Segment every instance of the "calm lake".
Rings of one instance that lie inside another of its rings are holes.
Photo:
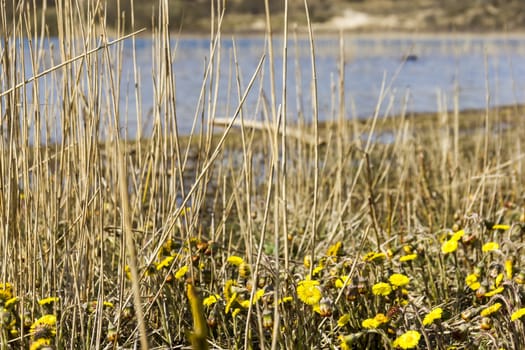
[[[345,74],[345,101],[347,118],[366,118],[373,115],[381,95],[381,89],[384,84],[384,98],[380,103],[379,116],[394,115],[405,109],[410,112],[425,112],[454,109],[455,95],[460,109],[485,108],[488,102],[490,106],[525,103],[525,36],[429,36],[389,37],[352,35],[344,38]],[[128,40],[123,45],[120,105],[122,125],[128,137],[135,137],[139,120],[146,134],[151,128],[155,95],[154,82],[158,80],[153,72],[158,64],[153,53],[153,40],[144,38],[136,38],[135,47],[142,116],[137,120],[132,42]],[[179,132],[189,134],[196,111],[199,117],[203,107],[198,100],[210,54],[210,40],[203,38],[182,38],[172,41],[172,66],[176,79],[176,104]],[[264,38],[246,37],[232,39],[225,36],[221,42],[220,61],[220,79],[216,82],[218,87],[216,117],[232,117],[238,100],[233,49],[235,44],[243,89],[247,85],[262,55],[267,51]],[[302,38],[296,41],[290,38],[288,46],[288,117],[292,121],[299,116],[311,121],[311,65],[308,40]],[[339,76],[339,37],[321,37],[316,40],[316,58],[319,110],[320,121],[337,117],[339,102],[337,89]],[[269,60],[267,56],[262,72],[249,95],[244,109],[246,118],[263,118],[262,95],[270,102]],[[277,104],[281,101],[282,67],[282,40],[276,39],[274,43]],[[48,104],[60,104],[60,91],[49,77],[45,77],[47,89],[56,87],[57,92],[45,98]],[[53,56],[58,58],[58,44],[52,40],[45,44]],[[206,117],[210,88],[208,83],[206,90],[204,113]],[[57,130],[56,138],[61,138]]]

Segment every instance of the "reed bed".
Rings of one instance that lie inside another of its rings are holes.
[[[123,42],[133,42],[140,29],[133,27],[133,11],[122,16],[131,16],[132,29],[120,25],[112,39],[106,31],[103,2],[60,1],[45,11],[56,11],[60,56],[44,62],[42,44],[48,32],[33,2],[20,2],[12,19],[2,12],[1,64],[0,221],[0,349],[218,348],[467,349],[524,349],[525,265],[523,254],[525,225],[523,109],[519,106],[468,112],[446,111],[430,115],[379,115],[380,107],[388,103],[389,81],[385,81],[376,114],[367,120],[346,119],[344,43],[341,39],[339,76],[333,87],[332,120],[319,124],[313,32],[309,26],[312,63],[310,67],[312,86],[312,116],[297,119],[287,113],[287,101],[304,97],[288,95],[286,76],[299,72],[287,72],[288,26],[284,24],[283,47],[273,47],[270,12],[266,10],[267,48],[255,71],[240,73],[236,48],[232,64],[238,98],[225,122],[217,112],[222,40],[221,23],[228,10],[223,1],[211,1],[210,50],[191,135],[179,135],[176,102],[175,76],[167,0],[159,1],[159,20],[152,31],[154,67],[133,67],[152,70],[152,82],[135,81],[137,126],[144,125],[140,89],[154,89],[152,132],[139,128],[135,139],[126,134],[126,110],[121,109]],[[274,73],[276,50],[283,51],[283,77]],[[255,111],[244,104],[247,94],[259,96]],[[254,114],[263,116],[256,124],[249,120]],[[270,81],[270,91],[263,91],[263,81]],[[47,101],[56,101],[57,108],[48,107]],[[20,44],[23,37],[29,42],[28,48]],[[287,0],[283,19],[287,23]],[[308,3],[304,3],[308,23]]]

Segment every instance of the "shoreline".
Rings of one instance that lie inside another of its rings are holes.
[[[442,118],[445,113],[448,115],[447,119],[449,124],[454,117],[454,111],[450,110],[445,112],[407,112],[404,114],[398,114],[385,117],[378,117],[374,132],[379,134],[395,131],[399,126],[399,121],[410,121],[416,129],[425,133],[433,129],[436,125],[443,122]],[[504,105],[491,107],[487,110],[491,121],[508,123],[517,126],[519,121],[525,116],[525,104],[520,104],[516,105]],[[486,108],[468,109],[458,111],[458,124],[459,130],[468,131],[472,131],[484,123],[484,116],[488,113]],[[320,145],[326,144],[323,141],[333,128],[339,126],[339,121],[334,120],[319,121],[320,141]],[[290,122],[287,126],[291,132],[307,137],[307,133],[313,124],[308,123],[299,129],[297,122]],[[345,118],[343,123],[347,125],[355,124],[363,126],[370,122],[372,117],[355,119],[349,118]],[[232,140],[238,133],[240,129],[234,126],[228,138],[230,146]],[[220,138],[223,129],[216,126],[213,135]],[[192,135],[188,134],[181,134],[182,140],[186,140]],[[252,130],[257,132],[261,132],[266,129],[257,127]],[[291,135],[292,138],[301,139],[302,137]],[[247,126],[248,131],[253,129]]]
[[[457,40],[479,38],[494,40],[501,39],[525,39],[525,29],[521,31],[507,32],[496,32],[498,31],[484,32],[473,31],[465,32],[442,32],[438,31],[434,32],[420,32],[416,33],[407,31],[376,31],[334,30],[333,31],[327,30],[313,29],[314,38],[327,38],[338,37],[342,34],[344,38],[351,37],[370,39],[435,39],[459,39]],[[225,38],[258,38],[266,36],[266,31],[229,32],[227,31],[221,31],[221,36]],[[170,32],[171,38],[194,39],[210,39],[210,33],[190,32]],[[134,37],[139,38],[151,38],[152,32],[146,31]],[[308,34],[306,30],[301,30],[296,32],[299,38],[308,38]],[[273,38],[282,38],[284,34],[275,30],[271,33]],[[294,34],[294,30],[289,30],[288,34]]]

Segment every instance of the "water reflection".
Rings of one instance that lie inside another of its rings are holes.
[[[396,114],[406,109],[411,112],[421,112],[453,109],[456,100],[460,109],[483,108],[488,104],[492,106],[525,103],[525,37],[405,37],[349,36],[344,38],[345,80],[345,114],[347,118],[366,118],[377,112],[380,116]],[[119,108],[121,125],[127,137],[136,137],[138,127],[147,135],[151,128],[156,97],[154,84],[158,81],[158,57],[153,53],[154,41],[146,38],[136,38],[137,77],[134,72],[132,43],[128,40],[123,44]],[[207,101],[215,85],[206,85],[206,99],[199,104],[199,96],[210,54],[210,40],[203,38],[183,38],[170,42],[174,53],[172,67],[175,74],[177,122],[180,133],[189,133],[195,115],[207,115]],[[308,122],[312,117],[311,94],[311,71],[308,40],[288,41],[288,119],[304,118]],[[316,40],[316,55],[319,113],[320,120],[329,120],[338,116],[339,39],[335,37],[321,37]],[[220,79],[212,82],[218,86],[216,117],[227,117],[233,114],[239,99],[237,91],[233,53],[233,40],[224,38],[221,43]],[[235,40],[242,87],[246,86],[260,58],[267,51],[264,37],[243,37]],[[40,104],[44,100],[48,110],[55,107],[57,116],[53,139],[61,138],[60,118],[62,95],[61,87],[62,70],[40,79]],[[262,118],[261,95],[270,100],[269,60],[266,59],[263,73],[248,97],[244,110],[246,118]],[[275,55],[274,69],[277,83],[277,97],[280,104],[282,67],[282,42],[277,38],[274,43]],[[58,46],[55,39],[45,42],[45,50],[50,56],[43,59],[40,70],[58,63]],[[91,87],[90,79],[101,79],[101,92],[110,94],[109,79],[102,68],[100,77],[81,77],[83,89],[88,92]],[[113,113],[106,101],[101,101],[101,123],[112,124],[103,120]],[[102,51],[89,64],[103,66]],[[26,77],[32,74],[31,64],[26,59]],[[138,114],[135,92],[136,85],[140,93]],[[25,87],[31,102],[31,83]],[[409,56],[414,59],[402,60]]]

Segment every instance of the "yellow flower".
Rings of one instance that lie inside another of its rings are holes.
[[[239,272],[239,276],[242,278],[246,279],[250,276],[251,272],[251,269],[249,264],[244,262],[238,266]]]
[[[322,295],[320,290],[318,287],[320,282],[313,280],[303,280],[298,283],[297,294],[300,300],[304,303],[308,305],[313,305],[318,304],[320,300]]]
[[[16,303],[20,301],[19,297],[13,297],[5,301],[4,307],[7,308],[8,308]]]
[[[243,258],[238,256],[233,255],[227,258],[227,262],[233,265],[237,266],[241,265],[244,261],[244,259]]]
[[[265,290],[263,289],[258,289],[255,294],[253,300],[254,305],[256,303],[264,296],[265,292]]]
[[[497,225],[493,225],[492,228],[494,230],[507,230],[511,227],[510,225],[500,224],[495,224]]]
[[[374,295],[378,295],[387,296],[392,292],[392,288],[391,288],[390,284],[382,282],[378,283],[377,283],[372,287],[372,291]]]
[[[469,274],[465,279],[465,282],[468,287],[472,290],[476,290],[480,288],[481,285],[480,284],[478,281],[478,275],[474,273],[473,274]]]
[[[402,262],[411,261],[416,259],[417,258],[417,254],[410,254],[408,255],[407,255],[400,257],[399,261]]]
[[[406,285],[410,282],[410,279],[407,275],[397,273],[390,276],[389,280],[392,285],[396,287],[402,287]]]
[[[447,254],[452,253],[456,251],[458,247],[458,241],[454,240],[451,239],[444,242],[441,247],[441,250],[443,254]]]
[[[501,308],[502,304],[500,303],[496,303],[482,310],[480,314],[482,317],[486,317],[496,312]]]
[[[234,317],[239,314],[241,310],[240,308],[236,308],[232,313],[232,317]]]
[[[396,338],[393,344],[394,347],[398,347],[404,349],[410,349],[414,348],[418,345],[421,335],[418,331],[410,330]]]
[[[312,310],[318,314],[321,314],[321,311],[320,304],[318,303],[312,306]]]
[[[374,318],[375,320],[381,324],[386,323],[389,321],[389,318],[385,315],[382,313],[378,313]]]
[[[30,350],[39,350],[47,346],[50,346],[51,344],[51,339],[47,338],[41,338],[36,340],[35,340],[32,342],[31,343]]]
[[[484,252],[488,252],[493,251],[499,249],[499,244],[495,242],[487,242],[489,243],[485,243],[482,247],[482,251]]]
[[[380,252],[370,252],[366,254],[365,254],[362,259],[367,262],[372,262],[376,260],[381,260],[385,258],[386,256],[384,253]]]
[[[169,256],[165,258],[160,262],[156,265],[156,269],[159,270],[160,270],[166,267],[170,267],[169,266],[172,262],[174,259],[174,257],[173,256]]]
[[[249,300],[242,300],[244,301],[240,301],[239,303],[242,308],[249,308],[250,303]]]
[[[426,315],[423,320],[423,325],[428,326],[426,325],[431,325],[435,320],[440,319],[441,319],[443,310],[440,307],[436,308]]]
[[[343,242],[339,241],[334,244],[330,246],[327,250],[327,256],[329,256],[336,257],[340,255],[340,252],[342,247],[342,243]]]
[[[475,282],[467,286],[472,290],[475,291],[479,289],[481,287],[481,283],[479,282]]]
[[[460,230],[454,233],[450,239],[457,242],[458,241],[464,236],[465,232],[463,229]]]
[[[186,265],[184,265],[176,271],[175,276],[176,279],[179,280],[185,276],[188,270],[188,266]]]
[[[521,308],[516,311],[512,313],[511,317],[511,321],[515,321],[519,319],[524,316],[525,316],[525,308]]]
[[[235,280],[231,280],[231,279],[225,282],[223,289],[223,293],[226,300],[229,300],[232,296],[237,286],[237,282]]]
[[[477,281],[478,279],[478,275],[474,273],[470,274],[465,278],[465,283],[469,286],[473,283]]]
[[[287,297],[284,297],[279,300],[279,304],[286,303],[293,301],[293,297],[289,296],[285,296]]]
[[[11,291],[12,289],[12,284],[8,282],[4,283],[0,283],[0,290],[4,290]]]
[[[511,279],[513,275],[513,260],[511,259],[507,259],[505,262],[505,267],[506,277],[509,279]]]
[[[324,267],[320,265],[320,266],[315,267],[312,272],[312,276],[316,276],[322,271]]]
[[[220,295],[216,294],[213,294],[203,299],[203,305],[206,306],[210,306],[218,302],[219,299],[220,301]]]
[[[58,302],[59,298],[57,297],[46,297],[48,298],[41,299],[38,301],[39,305],[43,306],[44,305],[50,304],[56,302]]]
[[[12,298],[13,297],[12,292],[12,287],[10,283],[1,283],[0,286],[0,305],[1,307],[2,303]]]
[[[348,283],[348,281],[350,278],[350,276],[348,275],[346,276],[342,276],[336,279],[335,284],[336,288],[340,289],[343,288],[346,283]]]
[[[232,298],[227,299],[227,303],[225,307],[225,313],[228,314],[231,307],[234,301],[235,302],[237,298],[237,293],[234,292],[231,297]]]
[[[168,239],[162,246],[160,250],[159,249],[158,257],[159,259],[164,256],[168,256],[171,255],[172,251],[173,251],[177,248],[175,243],[172,239]]]
[[[366,329],[374,329],[379,327],[380,325],[380,323],[374,318],[370,318],[362,321],[362,327]]]
[[[103,302],[103,306],[109,308],[114,308],[114,304],[112,302],[104,301]]]
[[[338,319],[337,324],[340,327],[342,327],[346,325],[350,320],[350,314],[344,314]]]
[[[502,273],[498,274],[498,275],[495,280],[495,284],[494,282],[495,287],[499,287],[502,281],[503,281],[504,275],[505,274]]]
[[[500,287],[495,289],[491,291],[484,294],[485,297],[491,297],[504,291],[504,287],[502,286]]]
[[[386,323],[390,320],[387,316],[382,313],[378,313],[374,318],[365,319],[362,323],[362,327],[368,329],[373,329],[377,328],[382,324]]]
[[[355,335],[353,334],[352,334],[344,336],[345,335],[339,335],[338,338],[339,342],[339,346],[341,350],[351,350],[351,345],[350,345],[355,337]]]
[[[30,329],[30,333],[33,340],[44,338],[51,338],[55,336],[56,332],[56,316],[54,315],[48,314],[43,316],[38,319],[31,325]]]
[[[254,305],[256,303],[261,299],[265,292],[264,289],[258,289],[254,295],[253,302],[252,304]],[[248,300],[244,300],[239,302],[242,307],[245,308],[249,308],[250,303],[249,298]]]

